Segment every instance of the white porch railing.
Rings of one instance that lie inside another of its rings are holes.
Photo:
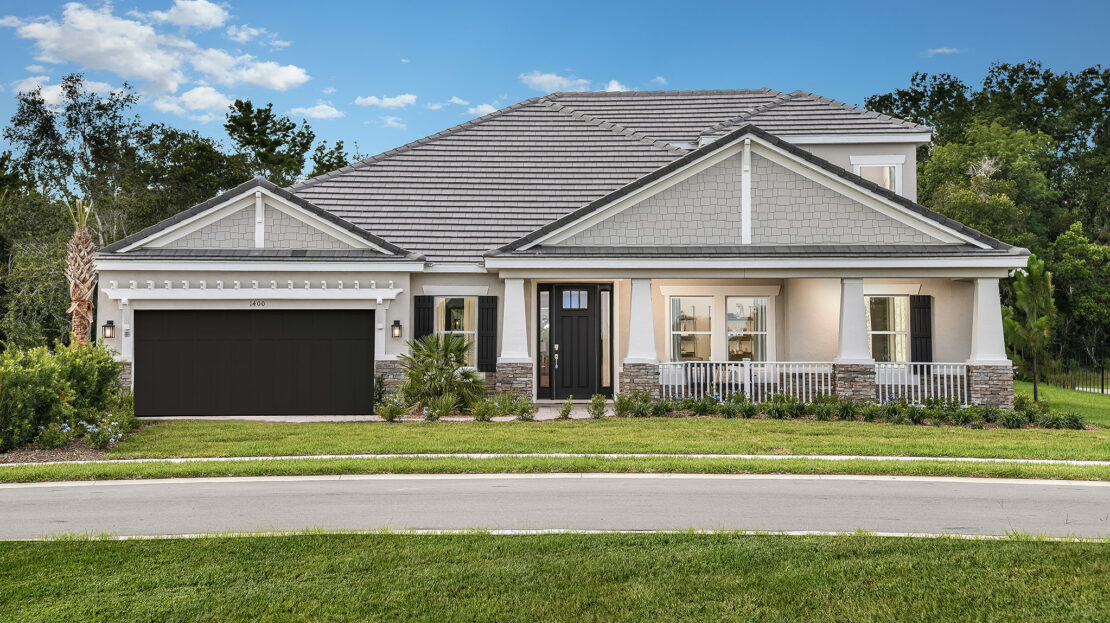
[[[734,393],[741,392],[752,401],[762,402],[777,394],[787,394],[805,401],[811,401],[821,395],[830,395],[834,393],[832,367],[831,362],[730,362],[686,361],[682,362],[665,362],[660,364],[660,383],[664,397],[695,398],[718,395],[724,397]]]
[[[920,403],[928,399],[955,400],[964,405],[969,404],[969,383],[966,363],[933,363],[885,362],[876,364],[876,378],[878,385],[878,394],[880,401],[903,399],[911,403]]]

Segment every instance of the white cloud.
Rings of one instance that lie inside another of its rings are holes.
[[[153,101],[153,106],[160,111],[177,115],[205,123],[220,118],[232,103],[231,98],[209,86],[200,86],[187,91],[178,97],[168,96],[159,97]]]
[[[469,105],[469,102],[460,98],[456,96],[453,96],[447,101],[452,104],[464,106]]]
[[[401,61],[399,62],[404,63],[408,63],[410,62],[409,59],[405,58],[403,58],[399,60]]]
[[[190,64],[196,69],[219,83],[231,86],[240,83],[246,83],[274,90],[284,91],[307,82],[310,78],[304,69],[293,65],[281,65],[272,61],[257,61],[253,55],[246,54],[235,57],[222,50],[207,49],[199,51],[190,58]]]
[[[344,117],[345,113],[335,108],[328,103],[323,101],[318,101],[315,106],[307,107],[296,107],[291,109],[291,114],[298,115],[311,119],[334,119]]]
[[[650,82],[664,86],[667,85],[667,80],[662,76],[655,76]]]
[[[552,73],[543,73],[538,70],[534,70],[526,74],[520,74],[519,79],[528,87],[540,92],[569,91],[587,91],[591,83],[587,80],[569,76],[562,76]]]
[[[379,118],[381,119],[383,128],[391,128],[404,129],[408,126],[405,125],[400,117],[392,116],[384,116]]]
[[[246,43],[267,32],[265,28],[260,27],[256,28],[245,24],[240,26],[232,25],[227,28],[226,33],[228,38],[238,43]]]
[[[474,115],[484,115],[489,114],[496,111],[498,109],[494,106],[489,104],[478,104],[478,105],[468,108],[468,113]]]
[[[433,102],[425,105],[425,108],[432,110],[439,110],[445,107],[445,103]]]
[[[271,38],[264,44],[272,48],[282,48],[289,47],[292,43],[288,41]]]
[[[209,29],[222,26],[230,15],[223,6],[204,0],[174,0],[174,6],[167,11],[154,11],[149,13],[149,17],[158,22],[165,22],[179,26],[197,27],[204,29]]]
[[[323,95],[324,94],[331,94],[335,92],[337,90],[333,87],[328,87],[322,90]]]
[[[112,5],[108,3],[96,9],[72,1],[64,7],[61,19],[41,18],[31,22],[16,21],[17,35],[33,42],[36,52],[35,60],[47,64],[73,62],[87,69],[110,71],[122,78],[143,82],[146,91],[162,94],[173,94],[183,84],[196,81],[185,72],[189,67],[203,74],[202,78],[226,85],[246,83],[278,90],[285,90],[304,83],[310,78],[304,68],[258,60],[252,55],[233,56],[222,50],[201,47],[191,40],[159,32],[154,25],[135,19],[127,19],[114,15]],[[189,19],[200,20],[196,13],[174,13],[180,6],[192,11],[201,5],[179,2],[166,15],[165,22],[176,23]],[[214,23],[215,17],[209,17],[197,23]],[[224,11],[221,6],[203,2]]]
[[[607,92],[612,92],[629,91],[630,89],[626,86],[614,79],[609,81],[606,86],[604,90]]]
[[[25,70],[29,72],[38,74],[45,73],[49,71],[45,66],[36,64],[25,66]]]
[[[22,20],[14,16],[6,16],[0,17],[0,27],[18,27],[23,24]]]
[[[33,91],[37,88],[41,89],[40,93],[44,101],[51,106],[58,106],[62,101],[62,90],[60,84],[50,85],[50,77],[43,75],[26,77],[22,80],[12,83],[13,90],[17,93],[28,93]],[[85,81],[85,89],[95,93],[111,93],[116,89],[107,83],[96,81]]]
[[[417,96],[410,94],[403,94],[392,97],[387,96],[379,97],[375,96],[357,97],[354,103],[360,106],[371,106],[390,109],[403,108],[413,104],[417,101]]]
[[[960,49],[951,47],[942,47],[938,48],[934,48],[930,49],[925,52],[926,56],[931,57],[938,55],[942,55],[957,54],[963,52]]]

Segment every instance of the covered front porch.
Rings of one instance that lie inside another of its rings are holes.
[[[1003,342],[998,276],[966,275],[890,274],[754,276],[740,278],[621,275],[609,277],[584,273],[525,278],[506,275],[500,357],[492,385],[526,390],[520,377],[527,375],[534,398],[566,399],[640,391],[667,397],[723,396],[738,392],[761,402],[781,393],[809,401],[824,395],[865,402],[903,398],[911,403],[934,399],[1005,406],[1012,405],[1012,373]]]

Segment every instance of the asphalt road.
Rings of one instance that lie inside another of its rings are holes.
[[[352,530],[383,529],[515,529],[638,530],[727,529],[781,531],[847,531],[862,529],[886,533],[950,533],[996,536],[1011,531],[1055,535],[1110,536],[1110,486],[1088,483],[970,479],[865,477],[588,475],[507,476],[367,476],[225,479],[0,485],[0,539],[29,538],[68,532],[106,532],[122,535],[194,534],[217,531],[289,530],[312,528]]]

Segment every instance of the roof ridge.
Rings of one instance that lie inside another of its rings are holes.
[[[794,92],[789,94],[781,93],[771,101],[759,106],[752,110],[719,123],[703,131],[699,136],[717,132],[744,122],[757,114],[761,113],[776,107],[797,96],[797,91]]]
[[[600,97],[635,96],[667,94],[668,95],[713,95],[763,92],[768,93],[781,93],[781,92],[765,87],[750,89],[682,90],[619,91],[555,91],[543,97],[550,98],[556,98],[566,95],[580,96],[584,95]]]
[[[443,137],[449,136],[462,130],[487,121],[509,112],[540,101],[542,97],[533,97],[459,124],[441,131],[369,157],[360,160],[324,174],[307,179],[288,187],[289,191],[294,192],[320,183],[338,175],[361,169],[367,166]]]
[[[537,101],[546,107],[568,115],[573,118],[612,132],[617,135],[632,138],[643,144],[677,154],[681,154],[687,151],[661,139],[654,138],[641,132],[634,131],[620,124],[597,117],[580,111],[570,106],[542,97]]]
[[[791,93],[791,95],[804,95],[821,102],[834,105],[846,110],[858,111],[872,115],[878,119],[895,122],[907,128],[925,128],[932,132],[932,127],[896,117],[851,104],[799,89]]]

